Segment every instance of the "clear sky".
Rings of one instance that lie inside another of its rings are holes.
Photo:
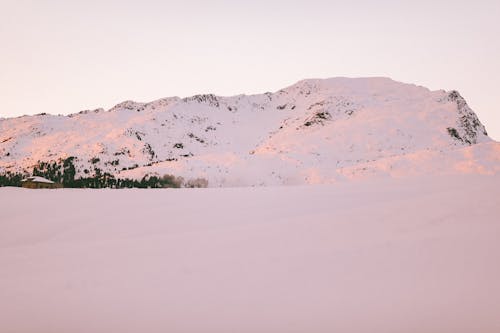
[[[108,108],[124,100],[148,101],[169,96],[187,96],[199,93],[213,93],[221,95],[275,91],[305,78],[386,76],[400,81],[422,85],[432,89],[457,89],[467,100],[494,139],[500,140],[500,1],[422,0],[418,1],[392,0],[367,1],[273,0],[156,1],[56,0],[0,0],[0,116],[7,117],[45,112],[56,114],[64,114],[101,107]]]

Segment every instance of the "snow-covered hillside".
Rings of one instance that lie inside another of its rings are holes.
[[[422,87],[397,82],[384,78],[335,78],[322,80],[305,80],[277,92],[248,96],[221,97],[212,95],[198,95],[183,99],[175,97],[162,99],[148,103],[124,102],[107,111],[100,109],[64,116],[43,114],[0,120],[0,172],[11,171],[30,172],[39,161],[59,161],[73,156],[78,176],[93,175],[98,171],[111,173],[117,177],[140,178],[148,174],[181,176],[185,178],[207,178],[211,186],[331,183],[346,178],[370,177],[380,175],[404,176],[408,174],[495,173],[500,170],[500,145],[488,138],[484,127],[458,92],[432,91]]]
[[[13,333],[56,332],[89,333],[200,333],[333,333],[500,333],[500,247],[499,236],[500,176],[467,175],[347,182],[333,185],[285,187],[137,190],[33,190],[0,187],[0,332]]]

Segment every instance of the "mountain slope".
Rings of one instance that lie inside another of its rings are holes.
[[[100,109],[64,116],[39,115],[0,120],[0,171],[30,171],[40,161],[56,161],[73,156],[77,176],[92,175],[98,172],[107,172],[119,177],[140,178],[147,174],[172,174],[188,178],[207,177],[211,186],[328,183],[347,177],[364,177],[385,174],[400,176],[416,173],[495,173],[499,171],[500,146],[488,137],[485,128],[458,92],[433,91],[413,85],[400,83],[384,78],[334,78],[323,80],[305,80],[274,93],[246,96],[221,97],[212,95],[198,95],[183,99],[176,97],[162,99],[148,103],[124,102],[107,111]]]

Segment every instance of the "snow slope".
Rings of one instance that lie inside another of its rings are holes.
[[[500,333],[500,247],[499,236],[500,177],[469,175],[367,181],[318,186],[162,190],[29,190],[18,188],[0,188],[0,331],[12,333],[52,332],[97,333],[181,332],[246,333],[340,332],[347,333],[443,333]]]
[[[183,99],[176,97],[162,99],[148,103],[124,102],[107,111],[101,109],[64,116],[39,115],[0,120],[0,171],[31,171],[38,161],[55,161],[75,155],[78,175],[93,175],[96,169],[121,177],[140,178],[147,174],[171,174],[188,178],[207,177],[211,186],[268,185],[330,183],[349,178],[381,176],[405,176],[409,174],[450,174],[475,173],[496,174],[500,168],[500,145],[488,138],[484,127],[462,97],[457,92],[433,91],[418,86],[396,82],[385,78],[334,78],[304,80],[274,93],[246,96],[221,97],[212,95],[198,95]]]

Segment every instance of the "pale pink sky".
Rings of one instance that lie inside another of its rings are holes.
[[[386,76],[401,81],[423,85],[431,89],[459,90],[479,116],[492,138],[500,140],[500,19],[500,1],[464,1],[448,0],[394,1],[390,0],[370,1],[286,1],[276,0],[232,1],[226,0],[204,1],[126,1],[0,0],[0,95],[1,101],[0,118],[44,112],[65,114],[100,107],[108,108],[124,100],[148,101],[173,95],[184,96],[208,92],[225,95],[274,91],[305,78]]]

